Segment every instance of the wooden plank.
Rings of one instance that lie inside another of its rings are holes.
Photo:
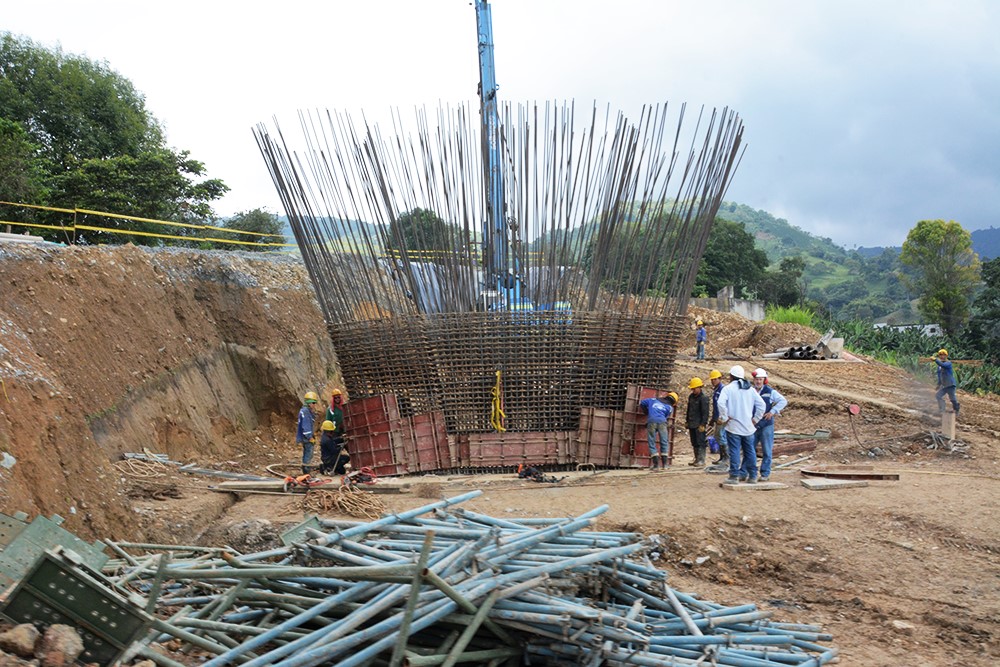
[[[765,482],[752,484],[746,483],[730,483],[722,482],[719,486],[725,490],[734,491],[769,491],[789,488],[786,484],[775,482]]]
[[[812,439],[807,440],[796,440],[788,442],[779,443],[775,443],[772,450],[772,456],[777,457],[787,455],[811,452],[815,450],[817,445],[817,441]]]
[[[820,478],[808,478],[800,480],[801,485],[811,490],[823,490],[847,488],[866,487],[869,485],[868,481],[862,480],[847,480]]]
[[[837,479],[862,480],[899,480],[899,473],[890,473],[876,472],[873,466],[853,465],[818,465],[800,469],[800,473],[805,476],[822,477]]]

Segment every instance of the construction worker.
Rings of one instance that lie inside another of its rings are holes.
[[[714,430],[714,435],[719,445],[719,458],[711,463],[715,465],[728,461],[728,449],[726,435],[725,425],[719,423],[718,399],[725,385],[722,381],[722,374],[719,370],[713,369],[709,375],[709,379],[710,383],[713,388],[711,425]]]
[[[753,381],[755,389],[764,401],[765,409],[761,418],[757,423],[754,444],[755,450],[757,443],[761,445],[762,456],[761,460],[759,481],[768,482],[771,470],[774,439],[774,420],[787,405],[789,401],[768,383],[768,373],[763,368],[757,368],[753,373]],[[749,470],[744,470],[748,477],[751,476]],[[753,470],[754,476],[757,470]]]
[[[702,320],[698,319],[696,322],[697,329],[696,330],[696,360],[705,360],[705,346],[707,342],[707,331]]]
[[[705,466],[707,444],[706,439],[707,424],[711,414],[709,398],[703,391],[704,384],[701,378],[693,377],[689,383],[690,395],[688,399],[686,417],[686,425],[688,429],[695,458],[689,465],[694,466]]]
[[[299,412],[296,433],[296,442],[301,444],[303,452],[302,459],[302,472],[307,475],[310,471],[309,464],[311,460],[316,439],[314,431],[314,427],[316,416],[315,411],[319,398],[315,392],[309,391],[304,395],[303,404]]]
[[[668,430],[670,438],[670,446],[668,450],[667,460],[663,463],[669,466],[672,462],[674,440],[676,435],[676,419],[679,409],[679,395],[675,392],[671,391],[667,393],[667,397],[674,410],[668,420]]]
[[[320,448],[321,458],[320,473],[325,474],[334,474],[341,475],[346,473],[345,465],[346,457],[342,456],[343,442],[341,438],[336,435],[336,425],[331,420],[325,420],[321,426]]]
[[[956,389],[956,381],[952,362],[948,361],[948,351],[942,348],[938,352],[935,361],[937,368],[936,374],[937,378],[937,388],[936,397],[939,407],[940,412],[945,412],[945,407],[944,396],[947,394],[950,400],[956,419],[959,412],[960,405],[957,400]]]
[[[741,365],[735,365],[729,371],[730,381],[721,392],[718,403],[719,407],[719,424],[725,424],[729,451],[729,476],[725,483],[736,483],[742,481],[756,483],[756,458],[754,446],[755,424],[763,416],[765,409],[764,401],[745,378],[745,371]],[[749,472],[741,478],[741,471],[744,467],[748,471],[753,471],[754,478],[749,476]]]
[[[657,396],[644,399],[640,403],[640,411],[647,415],[647,438],[650,455],[650,469],[662,469],[666,468],[669,449],[669,433],[668,422],[672,415],[675,402],[664,392],[657,392]],[[657,433],[659,438],[657,443]]]
[[[340,389],[333,389],[329,406],[326,411],[324,425],[328,420],[335,426],[329,437],[331,441],[330,446],[336,445],[337,455],[332,458],[333,466],[328,466],[331,470],[335,467],[341,468],[335,474],[343,474],[343,462],[340,458],[348,459],[344,450],[344,437],[346,428],[342,406],[343,394]],[[327,459],[324,454],[323,445],[323,437],[327,435],[325,433],[321,435],[321,458],[325,464]]]

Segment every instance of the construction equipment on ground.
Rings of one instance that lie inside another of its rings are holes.
[[[489,6],[476,0],[480,61],[480,111],[462,105],[417,111],[415,126],[394,112],[392,134],[343,112],[301,113],[302,147],[293,147],[289,134],[260,125],[254,129],[257,142],[284,206],[325,317],[351,400],[393,396],[400,420],[442,414],[446,437],[565,433],[575,442],[584,410],[623,410],[630,386],[655,387],[668,383],[684,327],[688,299],[710,229],[741,154],[743,123],[733,111],[698,111],[694,128],[685,125],[686,107],[675,110],[663,103],[646,106],[635,123],[620,113],[551,103],[514,106],[497,100]],[[348,419],[348,443],[353,456],[371,431]],[[628,452],[630,462],[648,454],[642,441]],[[502,371],[502,397],[492,394]]]
[[[610,508],[606,504],[576,517],[491,517],[458,506],[483,494],[475,491],[369,521],[335,521],[311,517],[281,534],[282,546],[241,554],[228,547],[109,543],[117,557],[94,569],[67,562],[61,572],[43,572],[44,577],[28,577],[0,611],[17,622],[63,622],[82,628],[93,628],[92,608],[114,619],[103,635],[89,637],[87,660],[110,665],[120,656],[137,656],[167,667],[181,667],[177,658],[195,648],[204,667],[230,665],[290,667],[381,664],[396,665],[632,664],[639,665],[823,665],[834,659],[838,650],[820,643],[832,639],[817,625],[772,621],[773,611],[750,604],[718,604],[668,586],[667,573],[654,566],[664,542],[629,532],[593,531],[593,523]]]

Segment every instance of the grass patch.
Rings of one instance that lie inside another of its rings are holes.
[[[765,320],[780,323],[792,323],[814,328],[813,324],[815,317],[815,313],[809,308],[797,306],[786,307],[776,306],[767,306]]]

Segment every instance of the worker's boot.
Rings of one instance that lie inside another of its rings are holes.
[[[725,447],[721,447],[720,450],[718,459],[712,462],[712,465],[717,465],[728,461],[728,454]]]
[[[654,470],[658,468],[658,459],[661,458],[657,455],[651,455],[650,460],[650,470]]]
[[[659,465],[660,469],[665,469],[668,467],[667,464],[667,456],[660,456],[659,461]]]
[[[696,455],[695,466],[706,466],[706,446],[702,446],[697,449]]]

